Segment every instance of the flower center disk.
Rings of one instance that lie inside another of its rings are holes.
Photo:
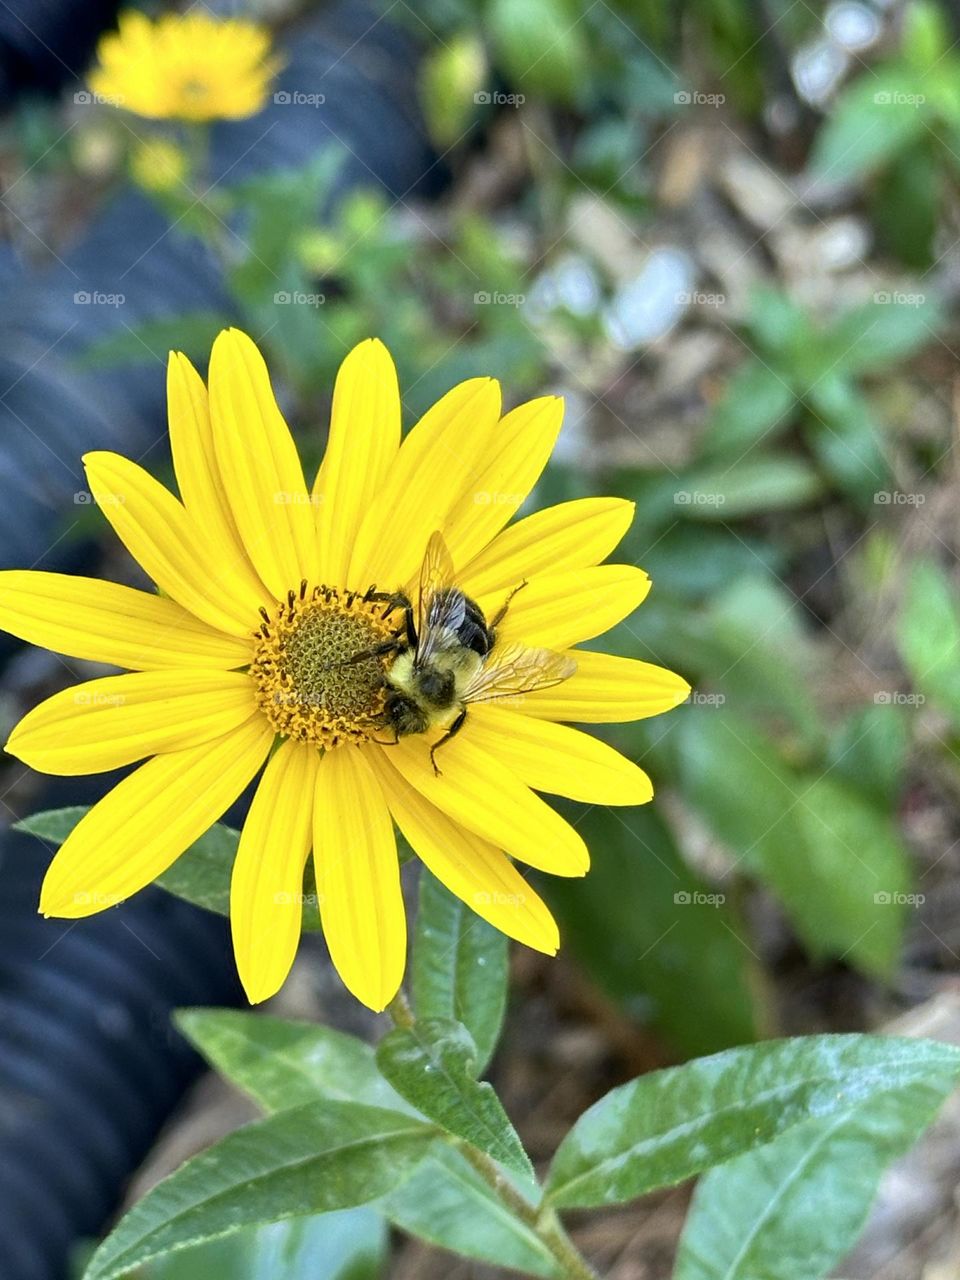
[[[291,591],[272,617],[263,610],[264,621],[256,636],[256,651],[249,671],[257,687],[257,702],[279,734],[331,748],[345,741],[360,742],[371,739],[382,722],[385,702],[384,678],[389,655],[355,659],[394,638],[397,624],[390,620],[391,609],[381,601],[353,592],[320,586],[310,591],[304,583],[296,594]]]

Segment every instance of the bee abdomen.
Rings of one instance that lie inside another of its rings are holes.
[[[483,613],[477,604],[471,598],[465,597],[465,614],[457,632],[458,638],[462,644],[482,657],[486,656],[492,647],[493,638]]]

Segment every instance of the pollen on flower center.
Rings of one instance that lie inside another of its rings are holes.
[[[257,702],[279,734],[331,748],[345,741],[360,742],[373,737],[384,711],[384,675],[389,655],[376,655],[353,662],[357,655],[372,652],[396,635],[396,623],[391,606],[374,597],[373,589],[363,594],[321,586],[309,590],[305,582],[296,593],[291,591],[272,617],[264,609],[263,622],[255,637],[257,644],[250,672],[257,686]]]

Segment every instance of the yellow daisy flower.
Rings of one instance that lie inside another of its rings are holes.
[[[665,712],[686,698],[687,682],[657,665],[576,648],[629,615],[649,591],[648,575],[633,565],[602,564],[630,526],[632,503],[607,497],[566,502],[508,524],[549,459],[561,424],[562,402],[554,396],[533,400],[502,416],[498,383],[480,377],[454,387],[401,439],[401,405],[394,363],[379,340],[365,340],[346,357],[336,380],[326,456],[310,488],[259,351],[245,334],[231,329],[214,342],[207,387],[184,355],[172,354],[168,371],[169,426],[179,499],[133,462],[106,451],[84,457],[90,489],[106,518],[161,593],[34,570],[0,572],[0,625],[22,639],[76,657],[129,669],[56,694],[31,711],[13,731],[6,749],[41,772],[81,775],[141,763],[86,814],[54,857],[42,888],[41,911],[76,918],[124,900],[157,877],[217,820],[263,768],[242,833],[232,877],[231,919],[238,970],[251,1003],[266,999],[282,986],[298,947],[304,867],[313,850],[322,924],[331,956],[349,990],[372,1009],[382,1010],[400,987],[407,939],[394,827],[435,875],[478,914],[511,937],[551,955],[559,945],[556,924],[513,860],[565,877],[585,874],[589,856],[580,835],[535,793],[540,791],[602,805],[644,804],[653,793],[644,771],[590,735],[559,723],[625,721]],[[549,688],[471,705],[461,731],[431,756],[441,730],[392,736],[387,702],[407,623],[399,588],[415,609],[425,548],[443,543],[455,584],[489,621],[509,602],[486,665],[544,648],[561,668]]]
[[[147,118],[201,122],[219,119],[240,119],[254,115],[264,107],[272,79],[280,63],[270,57],[270,34],[257,23],[235,19],[218,19],[202,11],[163,15],[154,22],[138,11],[129,11],[120,16],[117,32],[104,35],[97,48],[98,66],[90,73],[89,82],[94,93],[106,101]]]

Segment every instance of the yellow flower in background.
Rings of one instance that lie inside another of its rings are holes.
[[[168,373],[169,427],[179,500],[135,463],[105,451],[84,457],[90,490],[106,518],[162,595],[86,578],[32,571],[0,572],[0,625],[22,639],[73,656],[129,669],[53,695],[15,727],[6,750],[44,773],[85,774],[142,763],[87,813],[58,851],[43,882],[42,912],[79,918],[121,901],[151,882],[216,821],[263,768],[239,842],[231,888],[232,931],[239,972],[252,1003],[278,991],[294,959],[300,933],[304,869],[313,851],[321,920],[332,959],[349,989],[369,1007],[382,1010],[400,987],[407,936],[394,827],[436,876],[478,914],[513,938],[551,955],[559,945],[556,924],[513,860],[565,877],[585,874],[589,855],[579,834],[536,794],[541,791],[603,806],[640,804],[653,795],[646,773],[607,745],[559,722],[598,723],[637,719],[671,709],[689,693],[686,681],[659,666],[577,648],[620,621],[646,597],[650,580],[633,565],[602,564],[630,526],[633,504],[615,498],[579,498],[509,523],[548,461],[561,424],[562,401],[546,396],[502,415],[498,383],[481,377],[453,387],[401,440],[401,406],[394,363],[379,340],[364,341],[346,357],[336,380],[326,456],[309,488],[291,434],[277,406],[264,361],[250,338],[232,329],[214,343],[207,386],[183,355],[171,355]],[[439,711],[418,724],[429,693]]]
[[[202,122],[218,119],[239,119],[252,116],[263,108],[280,61],[270,56],[270,35],[264,27],[248,21],[216,18],[204,12],[194,10],[182,15],[166,14],[153,21],[135,10],[121,14],[117,32],[102,37],[97,50],[98,64],[88,77],[91,89],[102,99],[146,118]]]
[[[144,190],[161,193],[179,189],[189,176],[189,166],[185,152],[175,143],[165,138],[152,138],[139,143],[134,149],[130,158],[130,170],[133,180]]]

